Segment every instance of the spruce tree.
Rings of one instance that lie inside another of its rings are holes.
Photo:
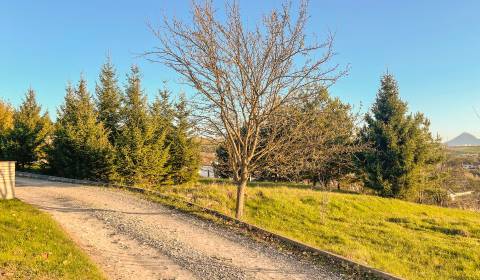
[[[429,184],[427,171],[442,160],[439,140],[434,140],[429,130],[429,122],[422,114],[408,115],[407,104],[400,99],[397,83],[391,74],[385,74],[381,81],[381,87],[377,95],[376,101],[371,109],[371,113],[366,115],[365,120],[366,124],[361,133],[361,140],[369,144],[371,149],[361,155],[360,169],[362,169],[365,186],[372,188],[384,196],[411,198]]]
[[[219,178],[231,178],[233,177],[233,173],[229,164],[229,155],[227,149],[226,149],[224,144],[221,144],[216,147],[215,152],[215,160],[212,164],[215,176]]]
[[[168,176],[168,168],[166,164],[168,157],[168,151],[165,147],[165,133],[159,134],[154,121],[155,119],[150,115],[146,97],[141,87],[141,79],[138,67],[133,66],[130,73],[127,77],[127,84],[125,92],[121,114],[121,120],[122,126],[119,139],[117,143],[117,162],[119,179],[123,182],[128,184],[147,185],[156,185],[165,182]]]
[[[150,107],[150,114],[155,133],[155,137],[159,139],[164,139],[164,148],[168,154],[168,159],[165,163],[165,168],[167,171],[163,180],[162,184],[169,184],[173,183],[172,179],[172,175],[171,162],[172,156],[170,150],[170,144],[173,139],[173,134],[174,128],[173,124],[174,116],[174,110],[171,102],[170,101],[170,94],[168,90],[165,89],[160,91],[153,102]]]
[[[172,178],[174,183],[179,184],[191,181],[197,179],[200,162],[199,149],[199,144],[191,133],[192,127],[189,118],[190,114],[185,97],[182,95],[175,106],[174,117],[174,126],[169,139],[170,157],[169,165],[171,169]]]
[[[52,124],[48,115],[48,113],[41,114],[41,108],[38,104],[35,97],[35,91],[30,88],[26,94],[24,101],[14,115],[14,123],[10,138],[11,147],[10,150],[12,159],[16,160],[17,166],[21,169],[33,167],[34,164],[43,164],[46,159],[46,150],[52,129]]]
[[[77,87],[67,86],[64,104],[59,108],[56,126],[53,139],[53,147],[49,154],[49,162],[53,172],[58,175],[68,177],[104,181],[108,181],[111,177],[113,170],[113,162],[114,156],[113,149],[108,139],[106,131],[102,123],[98,122],[98,118],[92,98],[87,89],[86,81],[81,78]]]
[[[108,58],[106,63],[102,67],[99,77],[99,82],[96,86],[96,102],[98,113],[98,118],[104,125],[109,134],[109,139],[112,144],[115,144],[115,141],[118,137],[120,121],[121,99],[122,97],[120,89],[117,84],[116,72],[114,67],[109,58]]]
[[[153,119],[154,123],[157,128],[157,133],[161,134],[165,133],[169,139],[172,133],[173,129],[173,125],[175,114],[173,106],[170,100],[170,92],[165,89],[160,91],[159,91],[154,101],[150,107],[150,113]]]

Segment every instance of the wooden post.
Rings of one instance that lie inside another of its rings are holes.
[[[12,199],[16,196],[14,194],[15,182],[15,162],[13,161],[0,161],[0,199]]]

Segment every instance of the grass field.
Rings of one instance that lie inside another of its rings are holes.
[[[0,279],[104,279],[103,275],[83,252],[79,250],[62,229],[54,222],[50,216],[18,200],[0,200]]]
[[[480,279],[480,213],[411,203],[393,199],[386,199],[372,196],[315,191],[302,186],[290,187],[257,184],[249,187],[247,193],[245,220],[274,232],[282,234],[309,244],[347,257],[360,262],[409,279]],[[190,185],[159,188],[162,193],[191,201],[234,216],[235,187],[227,183],[216,182],[208,184],[204,182]]]
[[[448,152],[454,155],[460,156],[466,154],[480,154],[480,146],[457,146],[455,147],[447,147],[447,152]]]

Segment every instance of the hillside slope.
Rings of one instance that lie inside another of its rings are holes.
[[[292,187],[264,186],[259,185],[248,188],[245,219],[246,221],[312,245],[347,257],[408,279],[480,279],[480,213],[468,211],[416,204],[394,199],[388,199],[364,195],[322,192],[296,186]],[[234,210],[235,187],[227,184],[198,184],[158,189],[163,193],[189,200],[233,216]]]

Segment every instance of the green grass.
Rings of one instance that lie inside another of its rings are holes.
[[[274,232],[288,236],[319,248],[333,252],[363,263],[408,279],[480,279],[480,213],[468,211],[416,204],[394,199],[388,199],[365,195],[324,192],[303,188],[262,186],[258,184],[248,188],[244,220]],[[162,193],[191,201],[233,216],[235,203],[235,187],[227,183],[207,183],[205,181],[200,184],[158,188]]]
[[[447,147],[447,151],[455,155],[460,156],[466,154],[480,154],[480,146],[459,146],[455,147]]]
[[[0,279],[104,279],[103,274],[73,242],[48,214],[43,213],[29,205],[17,200],[0,200]]]

